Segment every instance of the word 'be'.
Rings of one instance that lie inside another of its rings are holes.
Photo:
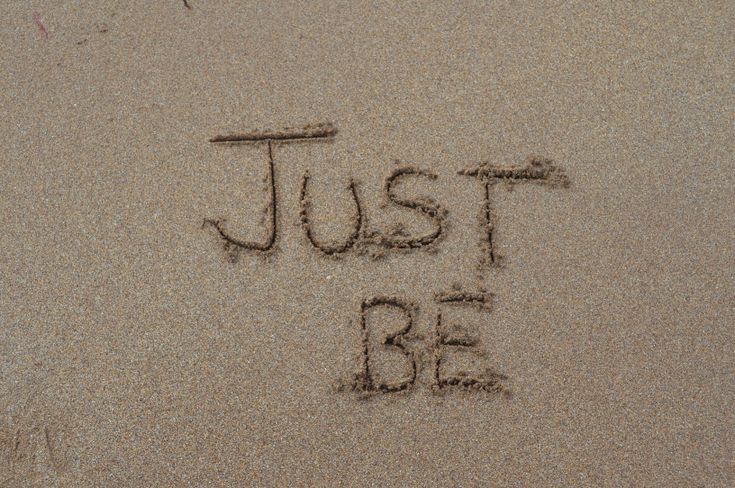
[[[494,393],[508,392],[508,388],[502,382],[508,378],[487,367],[472,371],[452,368],[450,356],[459,352],[479,357],[483,356],[478,335],[468,324],[444,319],[445,307],[472,307],[483,312],[490,311],[492,295],[485,292],[472,293],[455,290],[451,292],[437,294],[434,298],[438,308],[430,337],[426,338],[414,332],[414,325],[418,307],[409,301],[389,296],[377,296],[362,302],[360,308],[361,350],[359,370],[345,386],[362,394],[399,392],[411,389],[417,382],[422,368],[429,371],[427,382],[434,392],[439,392],[449,387],[454,387]],[[400,314],[399,325],[392,330],[386,330],[385,324],[372,313],[386,308]]]

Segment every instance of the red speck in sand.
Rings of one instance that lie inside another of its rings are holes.
[[[41,34],[44,38],[48,38],[48,33],[46,29],[41,20],[40,15],[39,13],[34,11],[32,15],[34,21],[37,25],[41,33]]]

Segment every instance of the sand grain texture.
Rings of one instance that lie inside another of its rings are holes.
[[[401,4],[135,1],[5,1],[0,22],[1,191],[0,198],[0,487],[189,486],[730,486],[734,484],[735,163],[733,141],[733,2],[568,3]],[[268,141],[212,144],[215,136],[329,123],[338,131],[328,140],[270,141],[277,201],[273,246],[260,250],[225,243],[213,222],[241,241],[268,244],[271,216]],[[366,392],[362,366],[365,341],[374,353],[372,385],[411,379],[414,360],[416,383],[396,393]],[[531,156],[562,171],[569,184],[525,184],[548,170],[519,170]],[[367,339],[361,330],[361,305],[378,297],[396,297],[411,310],[411,328],[399,306],[369,309]],[[437,344],[449,351],[440,368],[468,384],[432,389]]]

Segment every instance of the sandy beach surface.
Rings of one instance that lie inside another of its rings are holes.
[[[729,2],[527,2],[427,3],[12,0],[4,3],[0,17],[0,479],[0,487],[469,486],[547,487],[576,486],[727,487],[735,484],[735,148],[733,143],[735,3]]]

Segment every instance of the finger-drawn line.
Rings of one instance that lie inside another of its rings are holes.
[[[480,343],[478,337],[472,337],[467,331],[463,331],[462,335],[451,334],[444,329],[442,321],[442,316],[441,311],[438,311],[435,333],[439,335],[440,340],[439,345],[458,346],[468,348],[476,346]]]
[[[299,128],[287,128],[280,130],[267,130],[220,136],[215,136],[209,140],[213,143],[252,143],[267,142],[270,199],[269,208],[270,217],[268,236],[264,243],[240,240],[231,236],[224,227],[224,219],[204,219],[204,225],[210,225],[214,227],[228,246],[232,246],[237,250],[241,249],[267,252],[271,250],[276,242],[277,232],[278,209],[273,152],[273,143],[303,140],[318,140],[332,139],[337,133],[337,129],[331,122],[309,125]],[[236,257],[236,253],[232,256]]]
[[[469,292],[456,290],[449,292],[441,292],[435,294],[435,301],[439,303],[449,303],[474,304],[482,307],[483,308],[490,308],[492,304],[492,299],[494,294],[482,291],[478,292]]]
[[[363,368],[359,378],[362,383],[354,385],[363,391],[374,391],[384,393],[396,392],[406,390],[415,383],[417,375],[417,366],[413,352],[406,349],[401,341],[402,337],[410,332],[414,322],[413,306],[409,303],[394,297],[377,296],[365,301],[361,305],[362,353],[362,364]],[[368,309],[377,306],[392,306],[400,309],[406,314],[406,325],[396,332],[389,334],[383,338],[382,344],[399,349],[407,358],[411,367],[411,372],[408,378],[397,382],[375,384],[372,378],[369,342],[369,336],[367,328],[366,313]]]
[[[434,340],[432,345],[434,364],[433,374],[434,378],[434,383],[433,387],[437,390],[442,388],[442,382],[440,373],[441,363],[443,359],[443,355],[441,347],[442,343],[441,326],[442,328],[442,316],[440,310],[437,314],[437,318],[434,333]]]
[[[494,183],[501,181],[506,181],[510,183],[531,182],[552,186],[568,186],[570,181],[562,169],[554,164],[553,160],[541,157],[532,156],[528,158],[523,166],[494,166],[487,163],[483,163],[474,168],[459,171],[460,175],[476,177],[480,179]]]
[[[267,141],[287,141],[309,139],[327,139],[335,137],[338,131],[332,123],[324,123],[309,125],[299,128],[286,128],[278,130],[271,130],[255,131],[226,135],[219,135],[208,140],[213,143],[247,143]]]
[[[452,386],[457,386],[466,389],[473,390],[481,390],[490,393],[508,393],[508,390],[502,382],[509,377],[500,373],[495,372],[488,368],[483,374],[474,376],[464,372],[458,373],[454,376],[441,379],[441,387]]]
[[[432,180],[437,180],[437,175],[428,171],[413,167],[404,167],[394,170],[392,174],[386,178],[384,186],[384,193],[391,202],[399,206],[416,210],[430,218],[434,225],[434,230],[426,235],[414,238],[397,238],[393,236],[381,236],[381,242],[392,248],[418,248],[429,245],[438,239],[443,234],[446,215],[446,211],[432,199],[427,197],[413,200],[399,197],[394,193],[395,185],[402,179],[411,176],[422,176]]]
[[[355,207],[355,215],[352,220],[353,230],[343,243],[331,245],[321,243],[316,239],[309,219],[310,201],[308,197],[308,183],[311,177],[308,169],[303,176],[300,195],[300,219],[308,239],[313,246],[325,254],[330,255],[341,254],[352,248],[359,238],[363,221],[362,210],[356,190],[355,181],[350,177],[348,189],[351,191]]]
[[[497,373],[490,369],[486,369],[483,373],[473,374],[461,371],[451,376],[441,376],[441,365],[443,361],[443,347],[451,347],[472,350],[478,345],[479,340],[468,336],[452,337],[443,330],[442,317],[441,311],[438,311],[434,333],[433,352],[434,366],[433,370],[434,382],[433,387],[434,391],[439,391],[448,386],[456,386],[471,390],[480,390],[490,393],[498,393],[508,391],[501,381],[508,380],[507,376]]]
[[[496,258],[494,248],[493,238],[494,224],[493,225],[494,219],[490,197],[490,183],[485,181],[484,188],[484,224],[487,241],[487,250],[491,266],[496,262]]]
[[[269,181],[270,199],[269,212],[271,217],[268,230],[268,236],[264,242],[260,243],[253,241],[246,241],[235,238],[230,235],[224,227],[224,219],[212,220],[214,219],[204,219],[204,223],[213,226],[227,243],[246,250],[254,250],[264,252],[269,251],[273,246],[276,240],[277,234],[277,206],[274,163],[271,141],[267,139]]]
[[[492,207],[490,195],[490,186],[503,181],[508,184],[529,183],[557,187],[569,187],[569,180],[563,169],[555,165],[552,159],[530,156],[523,166],[493,166],[486,162],[481,164],[474,168],[458,171],[459,175],[474,177],[483,182],[484,186],[483,219],[483,229],[484,239],[483,245],[488,260],[491,265],[497,264],[498,260],[494,247],[495,218]]]

